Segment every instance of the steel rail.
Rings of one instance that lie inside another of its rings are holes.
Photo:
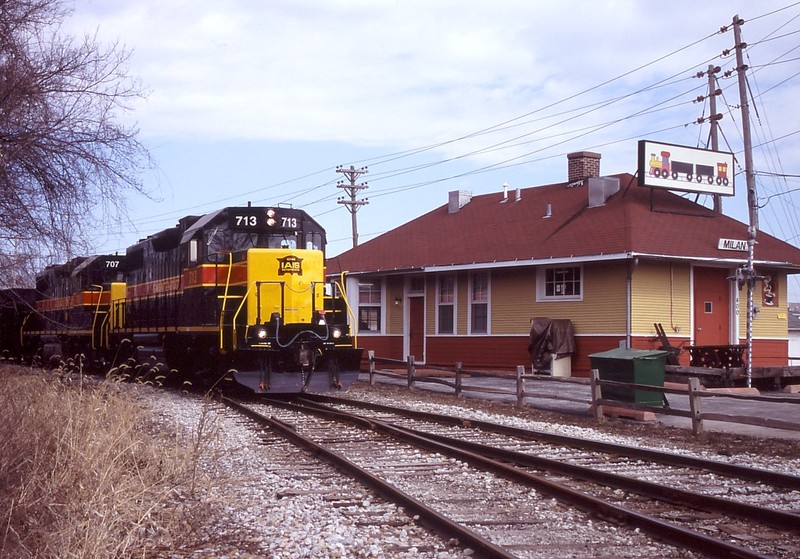
[[[293,404],[289,402],[274,402],[280,406],[301,411],[306,410],[321,417],[345,421],[384,433],[414,445],[461,460],[519,483],[531,486],[563,503],[568,503],[591,515],[608,521],[612,519],[618,523],[636,527],[659,539],[703,553],[725,558],[764,559],[769,557],[755,551],[662,520],[655,517],[619,506],[525,471],[474,452],[443,443],[382,421],[366,418],[317,404],[312,406]]]
[[[733,500],[666,486],[651,482],[550,459],[543,458],[517,451],[508,450],[483,444],[398,426],[400,429],[456,447],[466,449],[490,458],[495,458],[521,465],[548,471],[623,490],[681,506],[690,506],[709,511],[714,511],[744,519],[770,525],[776,528],[800,533],[800,515],[789,511],[763,507]]]
[[[638,447],[632,447],[611,443],[573,437],[503,425],[481,420],[455,417],[436,413],[419,411],[373,403],[314,394],[306,395],[297,401],[307,401],[326,402],[395,414],[415,419],[421,419],[456,426],[466,425],[497,433],[564,446],[656,461],[664,464],[702,469],[709,472],[772,485],[792,490],[800,490],[800,476],[705,459]]]
[[[341,455],[332,451],[299,433],[290,425],[273,417],[267,417],[232,399],[222,396],[221,401],[228,406],[245,415],[260,424],[268,426],[287,439],[317,455],[404,508],[408,511],[410,516],[417,515],[431,527],[447,537],[458,539],[459,543],[470,548],[480,556],[489,558],[516,559],[516,556],[470,529],[447,518],[418,500],[362,468]]]

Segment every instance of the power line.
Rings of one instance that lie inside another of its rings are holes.
[[[537,122],[556,119],[561,115],[575,115],[506,139],[500,138],[484,145],[465,150],[459,155],[375,173],[373,182],[384,181],[456,162],[469,160],[503,150],[513,149],[561,136],[564,140],[486,165],[481,165],[467,172],[446,172],[433,179],[392,186],[379,190],[378,196],[384,196],[447,181],[560,157],[562,153],[547,154],[562,145],[609,129],[616,123],[624,123],[640,114],[655,114],[632,110],[617,118],[590,125],[584,125],[563,132],[560,128],[563,124],[585,118],[591,113],[606,110],[615,103],[656,91],[660,87],[670,87],[688,78],[675,79],[680,73],[659,81],[628,94],[613,96],[603,101],[594,101],[578,107],[547,114],[548,111],[591,93],[601,92],[604,88],[640,71],[661,64],[668,59],[721,33],[716,31],[687,45],[610,79],[523,114],[474,131],[442,141],[411,149],[367,159],[372,167],[384,166],[467,141],[490,137]],[[138,221],[134,224],[151,223],[154,217],[169,216],[179,217],[191,210],[292,184],[322,173],[330,173],[330,167],[306,175],[207,203],[148,217],[148,221]],[[330,180],[292,193],[288,199],[294,202],[331,184]],[[662,98],[650,105],[651,111],[679,109],[680,104],[668,109]],[[327,195],[311,201],[306,205],[314,205],[332,201],[335,196]],[[595,146],[612,145],[624,140],[597,140]],[[676,129],[690,125],[685,123],[671,128],[663,127],[658,130]],[[322,216],[335,210],[335,208],[321,212]],[[765,14],[750,21],[770,15]],[[778,40],[777,36],[769,40]]]

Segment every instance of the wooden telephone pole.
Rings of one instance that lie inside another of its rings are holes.
[[[361,206],[368,204],[368,199],[358,200],[356,198],[358,191],[368,188],[367,183],[356,184],[356,180],[363,174],[367,174],[368,170],[366,166],[356,170],[352,164],[348,169],[338,165],[336,172],[342,173],[348,181],[340,180],[337,184],[337,188],[343,189],[349,196],[349,198],[342,197],[338,198],[337,203],[345,205],[351,214],[352,228],[353,247],[358,246],[358,234],[356,213]]]
[[[754,270],[754,249],[758,224],[758,215],[755,176],[753,165],[752,147],[746,77],[747,65],[744,64],[743,51],[747,45],[741,41],[741,25],[745,22],[736,14],[733,18],[733,24],[740,102],[745,164],[745,171],[749,216],[748,239],[748,257],[747,268],[744,272],[744,276],[747,286],[747,329],[746,350],[747,354],[746,373],[747,388],[751,386],[752,372],[752,325],[755,309],[753,299],[754,286],[757,279]]]
[[[710,114],[709,118],[711,147],[712,151],[719,151],[718,137],[719,121],[723,118],[723,114],[717,114],[716,97],[722,93],[716,86],[716,73],[721,71],[721,67],[710,64],[707,71],[709,104]],[[714,205],[714,212],[722,214],[722,198],[719,194],[715,194],[713,199]]]

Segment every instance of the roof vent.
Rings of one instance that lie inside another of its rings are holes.
[[[449,192],[448,211],[451,214],[456,213],[464,206],[471,201],[472,195],[472,191],[458,190]]]
[[[588,181],[589,203],[589,207],[597,207],[605,205],[606,201],[614,194],[620,190],[620,182],[618,178],[604,177],[590,177]]]

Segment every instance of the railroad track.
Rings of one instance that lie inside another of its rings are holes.
[[[327,397],[318,397],[246,406],[225,398],[224,402],[335,464],[447,537],[454,538],[482,556],[499,557],[605,556],[624,557],[687,557],[687,549],[700,556],[737,557],[796,557],[799,551],[795,541],[800,530],[800,478],[687,457],[545,434],[487,423]],[[736,496],[717,494],[719,486],[736,488]]]

